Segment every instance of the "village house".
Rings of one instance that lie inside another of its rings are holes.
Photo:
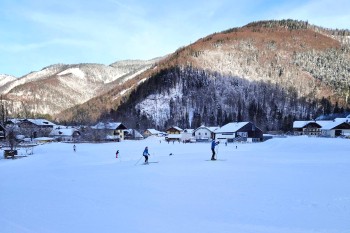
[[[135,140],[140,140],[144,139],[144,136],[138,131],[134,129],[126,129],[128,130],[124,130],[124,139]]]
[[[50,132],[49,136],[53,138],[58,141],[77,141],[81,134],[79,130],[74,127],[68,126],[55,126],[51,132]]]
[[[55,125],[55,124],[45,119],[9,119],[6,123],[6,127],[10,127],[13,126],[17,128],[18,133],[26,136],[27,137],[33,138],[42,137],[47,137],[52,130]]]
[[[161,132],[155,129],[146,129],[143,133],[146,137],[151,136],[158,136],[162,133]]]
[[[215,131],[215,139],[218,140],[226,140],[227,142],[231,142],[239,140],[242,141],[255,142],[264,140],[263,139],[263,134],[262,130],[250,122],[232,122],[223,126]]]
[[[127,128],[126,126],[119,122],[110,122],[106,123],[102,122],[98,122],[95,126],[90,127],[95,130],[96,130],[101,134],[103,134],[103,138],[106,140],[113,140],[117,141],[124,140],[124,130],[128,129]]]
[[[333,120],[310,121],[294,121],[293,123],[293,127],[294,135],[320,136],[328,137],[349,136],[350,136],[350,118],[337,118]]]
[[[171,126],[173,127],[169,127],[166,131],[167,135],[165,138],[165,140],[170,141],[181,141],[182,135],[180,134],[184,131],[180,128],[175,126]]]
[[[181,134],[182,136],[181,135],[181,140],[184,142],[190,142],[194,141],[194,137],[193,132],[194,134],[194,129],[184,129]]]
[[[220,128],[218,127],[207,127],[203,125],[194,130],[194,137],[196,141],[209,141],[213,138],[215,138],[215,131]]]
[[[294,121],[293,124],[293,129],[294,135],[304,135],[313,136],[317,136],[321,135],[321,129],[322,127],[320,122],[312,121]]]

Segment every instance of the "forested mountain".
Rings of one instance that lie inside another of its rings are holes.
[[[18,78],[4,75],[0,76],[0,94],[2,97],[2,105],[6,105],[6,108],[9,115],[23,117],[33,117],[44,114],[49,115],[56,114],[66,109],[85,102],[118,86],[153,66],[158,59],[146,61],[138,60],[130,60],[117,62],[108,66],[100,64],[74,64],[70,65],[64,64],[57,64],[46,67],[39,71],[33,72],[22,77]]]
[[[318,27],[303,21],[283,20],[279,21],[262,21],[249,24],[243,27],[231,29],[202,38],[190,45],[179,49],[168,57],[158,62],[156,66],[138,76],[121,89],[115,89],[84,104],[64,112],[60,119],[90,122],[100,120],[115,120],[122,121],[129,127],[144,129],[150,127],[164,129],[171,125],[177,125],[183,128],[196,128],[202,124],[211,125],[221,125],[231,121],[253,121],[265,131],[272,130],[291,130],[293,120],[313,119],[322,114],[349,110],[350,51],[349,47],[350,35],[349,30],[333,30]]]

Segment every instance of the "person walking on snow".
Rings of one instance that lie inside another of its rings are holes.
[[[211,145],[212,155],[211,160],[216,160],[215,155],[215,146],[219,144],[219,140],[218,142],[215,142],[215,139],[212,139]]]
[[[73,148],[74,152],[76,152],[76,145],[74,143]]]
[[[145,163],[148,163],[148,156],[150,156],[149,152],[148,151],[148,147],[146,146],[143,152],[143,156],[145,157]]]
[[[116,158],[118,158],[119,152],[119,150],[117,150],[116,154]]]

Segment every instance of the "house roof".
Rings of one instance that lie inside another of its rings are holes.
[[[235,132],[237,131],[246,125],[250,123],[251,122],[232,122],[230,123],[229,123],[216,130],[215,133],[220,133],[231,132]]]
[[[188,133],[193,133],[194,131],[194,129],[184,129],[183,132]]]
[[[14,119],[9,119],[7,122],[9,123],[10,122],[14,124],[19,124],[23,122],[27,122],[26,121],[38,126],[53,126],[57,125],[45,119],[28,119],[12,118]]]
[[[210,131],[211,132],[213,132],[220,128],[221,127],[215,126],[217,127],[213,126],[215,127],[207,127],[203,125],[194,130],[195,131],[199,130],[200,129],[206,129]]]
[[[148,131],[153,135],[155,135],[161,133],[161,132],[155,129],[147,129],[147,131]]]
[[[45,119],[25,119],[28,121],[38,126],[54,126],[57,125]]]
[[[329,121],[328,123],[321,127],[323,128],[320,129],[325,130],[330,130],[335,128],[340,125],[345,123],[345,122]]]
[[[348,118],[337,118],[333,121],[334,120],[314,121],[294,121],[293,124],[293,128],[302,128],[309,124],[310,123],[314,123],[318,124],[321,128],[322,129],[326,130],[328,129],[332,129],[343,123],[348,121],[350,119]]]
[[[128,129],[120,122],[110,122],[106,123],[102,122],[97,123],[94,127],[93,125],[91,128],[96,129],[108,129],[112,130],[119,129]]]
[[[144,138],[141,134],[141,133],[134,129],[127,129],[123,131],[126,131],[130,134],[134,134],[135,138]]]
[[[176,129],[176,130],[181,132],[182,131],[184,130],[176,126],[171,126],[173,127],[169,127],[167,130],[167,131],[173,128]]]
[[[49,135],[52,136],[71,136],[75,133],[73,132],[79,132],[79,130],[73,127],[61,126],[56,126],[50,133]]]

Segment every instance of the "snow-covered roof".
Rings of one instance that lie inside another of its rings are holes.
[[[52,136],[71,136],[75,133],[73,132],[79,132],[79,130],[73,127],[63,126],[56,126],[50,133],[49,135]]]
[[[156,135],[160,133],[161,133],[161,132],[155,129],[147,129],[147,131],[149,131],[152,135]]]
[[[344,123],[346,121],[326,121],[328,122],[324,124],[321,129],[324,130],[330,130]]]
[[[235,132],[237,131],[249,123],[250,122],[233,122],[229,123],[216,130],[215,133],[220,133],[231,132]]]
[[[102,122],[97,123],[94,127],[93,125],[91,128],[96,129],[107,129],[114,130],[118,128],[118,127],[122,125],[122,123],[120,122],[110,122],[106,123]],[[124,126],[123,127],[124,129]]]
[[[45,119],[25,119],[24,121],[26,120],[38,126],[54,126],[57,125]]]
[[[293,124],[293,128],[302,128],[306,125],[312,121],[294,121]]]
[[[141,133],[134,129],[127,129],[123,131],[127,131],[129,134],[133,134],[135,138],[144,138]]]
[[[345,122],[350,122],[348,118],[337,118],[334,120],[330,120],[312,121],[314,120],[308,121],[294,121],[293,124],[293,128],[302,128],[306,126],[307,124],[311,123],[315,123],[319,125],[320,125],[321,129],[328,130],[326,129],[331,129]]]
[[[171,126],[173,127],[169,127],[168,130],[172,128],[173,128],[181,132],[182,131],[184,130],[176,126]]]
[[[187,133],[191,133],[191,135],[194,131],[194,129],[184,129],[183,132]]]
[[[213,132],[220,128],[219,126],[215,126],[209,127],[203,125],[194,130],[195,131],[199,130],[200,129],[206,129],[210,131],[211,132]]]

